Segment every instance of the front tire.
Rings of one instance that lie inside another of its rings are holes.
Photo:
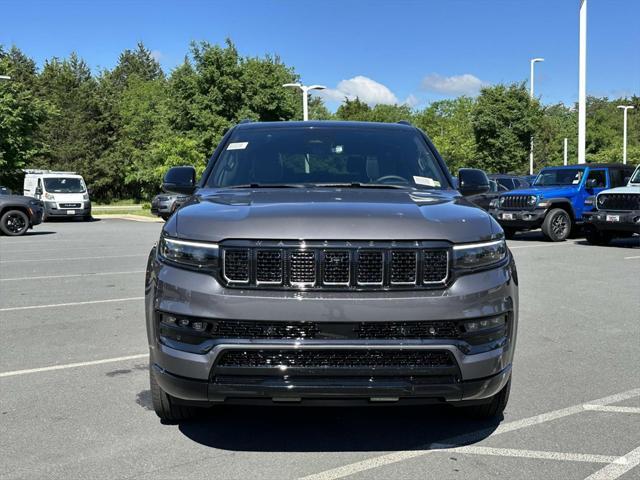
[[[195,407],[176,404],[175,399],[163,391],[157,382],[151,365],[149,371],[150,375],[150,387],[153,407],[156,414],[163,422],[170,423],[174,423],[196,417],[200,413],[202,409]]]
[[[603,232],[601,232],[594,228],[589,228],[586,232],[586,238],[587,242],[593,245],[605,246],[609,244],[612,238],[610,234]]]
[[[486,420],[493,419],[503,414],[509,399],[511,384],[511,377],[506,385],[486,403],[482,404],[465,407],[463,407],[464,414],[469,417],[480,420]]]
[[[19,236],[24,234],[29,229],[29,218],[26,213],[20,210],[10,210],[5,212],[0,219],[0,229],[6,236]]]
[[[567,211],[559,208],[554,208],[546,216],[543,222],[542,231],[545,237],[554,242],[565,241],[569,236],[573,227],[571,217]]]

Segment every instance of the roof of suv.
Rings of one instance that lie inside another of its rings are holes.
[[[322,127],[361,128],[366,128],[408,130],[416,130],[415,126],[405,123],[364,122],[358,121],[324,121],[315,120],[311,121],[286,121],[264,122],[250,122],[240,123],[234,128],[239,129],[256,129],[267,128],[271,129],[290,128],[298,128],[302,127],[307,128]]]
[[[578,164],[562,166],[547,166],[542,169],[570,169],[591,167],[592,168],[622,168],[626,169],[633,168],[633,166],[623,164],[618,162],[619,163],[590,163]]]

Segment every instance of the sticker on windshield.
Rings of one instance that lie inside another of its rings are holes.
[[[248,146],[248,142],[235,142],[229,144],[226,150],[244,150]]]
[[[413,177],[414,183],[418,185],[423,185],[431,187],[440,187],[440,182],[432,179],[428,177],[414,176]]]

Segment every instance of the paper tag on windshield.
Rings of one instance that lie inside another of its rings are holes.
[[[230,143],[227,148],[227,150],[243,150],[248,146],[248,142],[233,142],[235,143]]]
[[[434,180],[428,177],[414,176],[413,177],[414,183],[431,187],[438,187],[440,186],[440,182]]]

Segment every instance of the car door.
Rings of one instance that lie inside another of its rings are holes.
[[[592,210],[592,206],[585,206],[585,201],[587,197],[594,196],[594,197],[600,192],[610,187],[610,180],[608,170],[604,168],[596,168],[594,169],[589,169],[587,177],[584,181],[584,188],[580,190],[581,197],[575,206],[577,218],[581,218],[583,212]],[[591,186],[594,182],[596,185]]]

